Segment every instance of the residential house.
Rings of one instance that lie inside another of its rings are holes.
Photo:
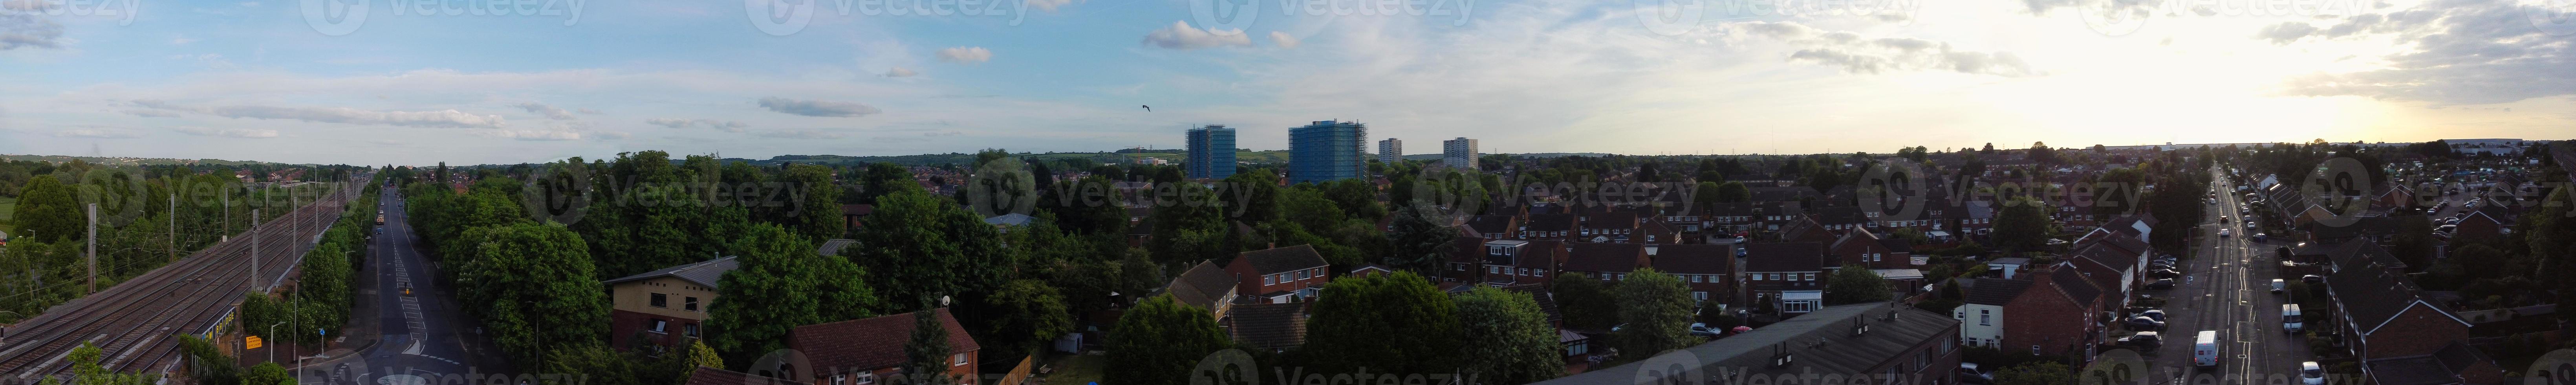
[[[2425,299],[2412,283],[2365,258],[2351,258],[2337,263],[2326,279],[2330,296],[2338,303],[2337,328],[2350,353],[2362,363],[2363,374],[2377,384],[2491,384],[2505,382],[2502,370],[2491,360],[2464,346],[2462,342],[2469,338],[2469,323],[2444,306]]]
[[[1746,287],[1738,291],[1750,296],[1748,306],[1772,305],[1782,314],[1800,314],[1821,308],[1825,257],[1823,244],[1808,242],[1785,242],[1781,243],[1755,243],[1743,245],[1746,255],[1742,270],[1745,276],[1740,282]]]
[[[1733,263],[1736,255],[1736,244],[1675,244],[1660,246],[1658,252],[1652,256],[1652,265],[1656,270],[1676,276],[1689,287],[1693,299],[1698,302],[1705,302],[1712,299],[1729,303],[1734,297]]]
[[[612,346],[623,350],[642,344],[675,346],[687,340],[703,338],[702,324],[715,297],[721,276],[739,267],[736,257],[727,257],[672,267],[613,279],[601,282],[610,292],[612,303],[610,337]]]
[[[1269,303],[1289,302],[1302,298],[1310,298],[1331,278],[1327,271],[1330,266],[1310,244],[1241,252],[1225,269],[1239,279],[1239,292],[1264,299]]]
[[[1240,286],[1232,273],[1218,267],[1211,261],[1202,261],[1170,280],[1160,291],[1173,297],[1177,303],[1193,306],[1209,311],[1215,319],[1224,319],[1240,297]]]
[[[1911,247],[1904,239],[1894,238],[1884,238],[1865,227],[1845,232],[1828,246],[1828,251],[1836,267],[1847,265],[1858,265],[1873,269],[1912,269],[1918,265],[1914,260]]]
[[[905,347],[910,340],[916,321],[913,312],[871,318],[798,326],[789,331],[788,348],[802,352],[806,357],[816,385],[851,385],[885,383],[907,383],[899,376],[922,373],[911,372]],[[961,385],[977,384],[976,366],[980,361],[980,348],[946,308],[931,310],[947,333],[950,356],[942,362],[946,367],[939,370],[953,378]]]
[[[1703,374],[1705,383],[1814,383],[1817,375],[1867,376],[1842,382],[1888,385],[1956,384],[1956,369],[1965,350],[1959,347],[1957,320],[1891,302],[1837,305],[1818,309],[1809,314],[1703,344],[1614,367],[1595,369],[1561,378],[1538,382],[1533,385],[1594,385],[1615,384],[1640,385],[1669,383],[1671,377],[1638,375],[1648,366],[1680,365],[1691,373]]]
[[[1527,220],[1521,224],[1519,239],[1537,240],[1544,239],[1549,240],[1572,241],[1579,237],[1578,217],[1573,214],[1556,213],[1546,214],[1534,214],[1527,215]]]
[[[1605,243],[1577,242],[1565,244],[1568,249],[1566,261],[1561,268],[1566,273],[1586,273],[1594,278],[1606,281],[1615,281],[1624,280],[1628,274],[1638,269],[1652,266],[1652,262],[1643,245],[1630,243]]]
[[[1640,225],[1640,219],[1635,211],[1623,210],[1605,210],[1579,215],[1580,227],[1579,240],[1585,242],[1627,242]]]

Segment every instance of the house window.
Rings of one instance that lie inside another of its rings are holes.
[[[2041,347],[2038,345],[2032,345],[2031,349],[2032,355],[2041,355]]]
[[[846,385],[848,384],[846,375],[835,375],[831,377],[830,384],[835,385]]]
[[[699,337],[699,325],[695,324],[687,324],[683,326],[684,335],[690,337]]]
[[[962,366],[968,364],[968,357],[966,353],[956,353],[952,355],[952,366]]]
[[[1545,277],[1547,272],[1545,270],[1537,269],[1533,269],[1533,275],[1540,277]]]
[[[1991,326],[1991,309],[1980,309],[1980,315],[1979,326]]]
[[[650,295],[649,306],[667,308],[667,295],[662,293],[652,293]]]
[[[700,311],[700,300],[696,297],[684,297],[684,310],[691,311]]]
[[[1488,266],[1488,274],[1499,274],[1500,268],[1499,266]]]
[[[1701,283],[1703,278],[1699,275],[1688,275],[1692,283]]]
[[[1588,344],[1584,342],[1578,341],[1578,342],[1567,344],[1567,351],[1569,356],[1576,356],[1588,354]]]
[[[858,385],[866,385],[874,383],[874,377],[872,372],[861,372],[856,375],[857,380],[855,384]]]
[[[1297,279],[1302,280],[1306,279],[1311,278],[1311,272],[1307,271],[1299,271]]]
[[[656,333],[667,333],[667,321],[659,319],[650,319],[648,322],[648,331]]]
[[[1957,319],[1963,320],[1965,319],[1963,311],[1954,311],[1954,318]]]
[[[1263,285],[1270,285],[1276,283],[1276,277],[1272,275],[1264,275]]]

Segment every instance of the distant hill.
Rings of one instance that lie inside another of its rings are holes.
[[[218,165],[235,166],[255,164],[280,164],[282,163],[251,161],[239,161],[215,159],[140,158],[136,157],[108,157],[0,154],[0,160],[19,161],[40,161],[56,163],[70,162],[77,159],[88,163],[115,166],[150,165]]]

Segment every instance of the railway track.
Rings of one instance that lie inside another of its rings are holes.
[[[300,229],[284,217],[254,227],[245,234],[251,241],[236,239],[209,247],[179,261],[125,281],[71,304],[58,307],[20,323],[0,346],[0,378],[31,382],[44,376],[71,372],[69,352],[84,343],[92,343],[102,349],[102,365],[120,373],[164,371],[176,358],[175,334],[199,331],[250,289],[246,277],[271,279],[293,268],[289,263],[304,251],[300,245],[327,229],[351,196],[337,193],[328,200],[293,209],[288,215],[312,222]],[[261,271],[251,271],[247,258],[259,258]],[[250,255],[255,240],[259,256]]]

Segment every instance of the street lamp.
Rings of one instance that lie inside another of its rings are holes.
[[[543,322],[542,318],[537,318],[535,324],[536,327],[537,353],[538,368],[544,368],[543,350],[542,343],[542,330]],[[529,305],[529,309],[533,310],[537,305],[531,300],[522,302]]]
[[[277,326],[285,324],[285,321],[279,321],[269,327],[269,331],[268,336],[275,336],[274,329]],[[264,346],[269,352],[269,362],[275,362],[274,355],[274,346]]]

